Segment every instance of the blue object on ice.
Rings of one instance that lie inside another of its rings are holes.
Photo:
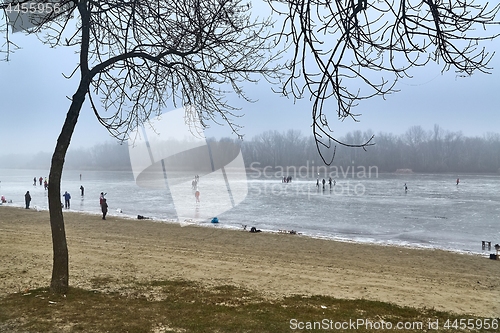
[[[214,217],[211,221],[211,223],[219,223],[219,221],[217,217]]]

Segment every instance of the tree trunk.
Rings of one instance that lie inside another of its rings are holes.
[[[50,287],[53,292],[61,294],[67,293],[69,285],[68,251],[66,239],[64,220],[62,212],[61,195],[61,191],[60,186],[65,156],[83,104],[88,87],[88,85],[83,78],[79,87],[73,97],[72,102],[62,129],[58,139],[52,159],[49,177],[49,185],[48,194],[50,221],[52,233],[53,253],[53,267],[51,283]]]
[[[50,220],[52,233],[53,253],[53,267],[51,283],[50,287],[53,292],[61,294],[67,293],[69,286],[69,261],[61,199],[61,192],[60,185],[65,157],[83,104],[90,85],[91,79],[88,67],[88,53],[90,37],[90,19],[86,0],[82,0],[77,3],[81,17],[82,25],[82,37],[80,55],[80,65],[81,77],[78,89],[72,98],[72,102],[62,129],[57,141],[51,163],[49,178],[49,188],[48,193]]]

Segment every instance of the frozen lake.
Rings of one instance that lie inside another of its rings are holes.
[[[303,178],[284,184],[278,177],[266,177],[248,173],[246,180],[237,182],[236,187],[248,189],[246,197],[232,208],[218,215],[220,223],[213,226],[203,213],[217,205],[210,194],[211,184],[210,178],[202,178],[199,184],[200,202],[196,203],[194,196],[185,197],[187,207],[191,207],[194,215],[189,218],[189,222],[212,227],[241,229],[245,225],[267,231],[294,230],[308,236],[350,241],[434,248],[482,253],[481,240],[500,243],[500,175],[460,175],[460,184],[456,185],[456,175],[404,174],[379,174],[375,177],[358,179],[348,177],[336,179],[336,186],[316,187],[316,178]],[[141,215],[168,222],[185,221],[184,217],[178,216],[170,191],[163,182],[154,189],[142,188],[137,185],[131,172],[91,171],[82,172],[82,181],[78,171],[64,171],[61,192],[67,191],[72,195],[71,210],[99,214],[99,194],[105,191],[111,215],[135,218]],[[0,194],[13,201],[10,205],[23,207],[25,191],[30,191],[32,198],[31,208],[48,209],[47,194],[42,185],[33,186],[33,178],[48,177],[48,170],[0,170]],[[81,197],[79,188],[82,184],[85,188],[85,196]],[[408,191],[403,190],[406,182]]]

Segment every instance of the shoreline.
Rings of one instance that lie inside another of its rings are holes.
[[[476,175],[477,181],[464,181],[464,185],[459,187],[442,176],[416,177],[407,196],[403,188],[404,181],[396,176],[381,176],[381,178],[369,180],[359,188],[366,187],[366,194],[355,195],[352,184],[344,187],[347,192],[335,191],[308,190],[308,185],[299,181],[285,185],[275,181],[249,179],[247,183],[248,193],[243,201],[219,217],[221,227],[239,230],[244,224],[268,231],[277,231],[281,229],[293,229],[309,237],[367,244],[377,244],[415,248],[430,248],[461,253],[484,255],[490,253],[481,249],[481,241],[491,241],[498,244],[500,235],[495,223],[495,192],[486,189],[500,186],[500,178],[494,179]],[[79,196],[79,175],[73,172],[64,175],[61,187],[73,194],[72,210],[100,214],[97,202],[98,193],[109,192],[109,214],[135,219],[139,214],[164,222],[184,222],[184,217],[177,220],[178,214],[195,220],[198,225],[208,225],[215,212],[205,217],[215,199],[204,195],[200,204],[195,204],[194,195],[187,193],[185,202],[189,212],[177,213],[179,206],[163,188],[154,190],[138,187],[131,176],[124,173],[116,174],[84,173],[85,196]],[[11,173],[6,172],[4,176],[12,181],[2,186],[2,191],[19,206],[24,202],[24,179],[31,174],[19,171]],[[42,209],[48,209],[47,192],[37,186],[32,192],[33,204]],[[123,214],[116,213],[117,208],[123,208]],[[201,214],[198,220],[196,214]]]
[[[92,290],[94,279],[110,279],[110,284],[105,291],[125,292],[139,282],[173,279],[193,281],[209,286],[220,285],[232,285],[258,291],[271,298],[279,298],[292,295],[323,295],[349,299],[370,299],[418,308],[430,308],[462,314],[499,317],[500,305],[497,301],[500,297],[500,262],[473,255],[458,254],[440,250],[416,249],[392,246],[368,245],[317,239],[296,235],[273,233],[254,233],[218,228],[207,228],[146,220],[137,221],[110,216],[105,222],[97,216],[65,211],[65,223],[70,261],[70,286]],[[49,285],[52,266],[52,244],[48,212],[0,206],[0,261],[4,264],[0,269],[0,297],[8,294]]]
[[[337,236],[331,236],[313,235],[301,232],[300,230],[296,230],[298,236],[306,237],[314,239],[344,243],[349,243],[363,245],[385,246],[408,249],[423,250],[438,250],[458,254],[477,256],[487,258],[489,254],[482,252],[464,249],[462,250],[436,246],[426,246],[422,244],[413,244],[393,243],[381,241],[367,241],[351,239],[347,237]],[[241,228],[234,227],[230,225],[225,225],[221,223],[218,225],[213,224],[209,221],[204,223],[188,221],[176,221],[173,219],[164,219],[152,217],[148,217],[139,220],[135,215],[128,215],[124,213],[116,214],[116,212],[108,212],[108,217],[133,221],[149,221],[158,223],[177,224],[182,227],[189,226],[195,226],[205,228],[210,228],[212,227],[224,230],[241,231],[246,231]],[[94,216],[101,216],[100,212],[81,211],[73,210],[67,210],[63,209],[63,213],[70,213]],[[10,203],[2,205],[5,207],[9,207],[17,209],[23,209],[22,205]],[[280,234],[279,230],[260,229],[265,233]],[[40,212],[48,212],[48,208],[40,208],[35,206],[30,209]],[[252,226],[247,224],[247,232]],[[3,207],[0,203],[0,208]],[[492,252],[494,250],[492,245]]]

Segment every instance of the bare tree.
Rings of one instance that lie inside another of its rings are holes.
[[[64,222],[60,200],[60,184],[64,161],[82,106],[87,98],[99,122],[106,127],[111,134],[121,140],[125,140],[129,131],[160,112],[167,104],[175,106],[194,105],[203,124],[210,120],[223,119],[235,132],[239,128],[233,120],[236,109],[226,102],[226,95],[230,92],[248,100],[240,86],[242,82],[255,81],[263,77],[271,81],[278,77],[278,69],[271,64],[271,59],[277,55],[275,46],[268,37],[269,19],[259,20],[251,18],[251,4],[238,0],[183,0],[167,1],[110,0],[104,1],[82,0],[51,0],[15,1],[0,5],[11,14],[24,8],[42,9],[28,32],[38,35],[42,42],[53,46],[76,46],[79,50],[79,65],[71,75],[80,74],[79,86],[74,94],[52,157],[49,178],[49,206],[53,245],[53,265],[51,288],[56,293],[67,293],[69,284],[68,255]],[[7,17],[0,28],[4,33],[6,41],[2,49],[8,56],[16,46],[10,41]],[[270,56],[270,48],[274,55]]]
[[[284,94],[296,98],[309,97],[312,101],[312,126],[317,148],[324,162],[330,165],[335,154],[335,148],[330,160],[326,159],[321,149],[328,149],[337,144],[364,148],[372,143],[372,138],[356,144],[342,142],[334,135],[328,116],[334,115],[341,120],[351,118],[357,121],[359,114],[353,113],[353,108],[363,100],[396,92],[396,81],[403,77],[410,77],[410,69],[434,62],[443,64],[442,72],[453,68],[459,75],[470,75],[476,72],[489,73],[488,64],[494,53],[487,52],[479,43],[498,37],[498,33],[484,32],[487,28],[499,23],[494,21],[500,4],[488,8],[488,3],[479,4],[471,0],[267,0],[275,12],[283,17],[280,36],[294,48],[293,60],[290,65],[291,73],[282,90]]]
[[[430,134],[425,131],[421,126],[411,126],[406,132],[404,135],[405,141],[409,146],[413,148],[417,148],[419,145],[428,140]]]

